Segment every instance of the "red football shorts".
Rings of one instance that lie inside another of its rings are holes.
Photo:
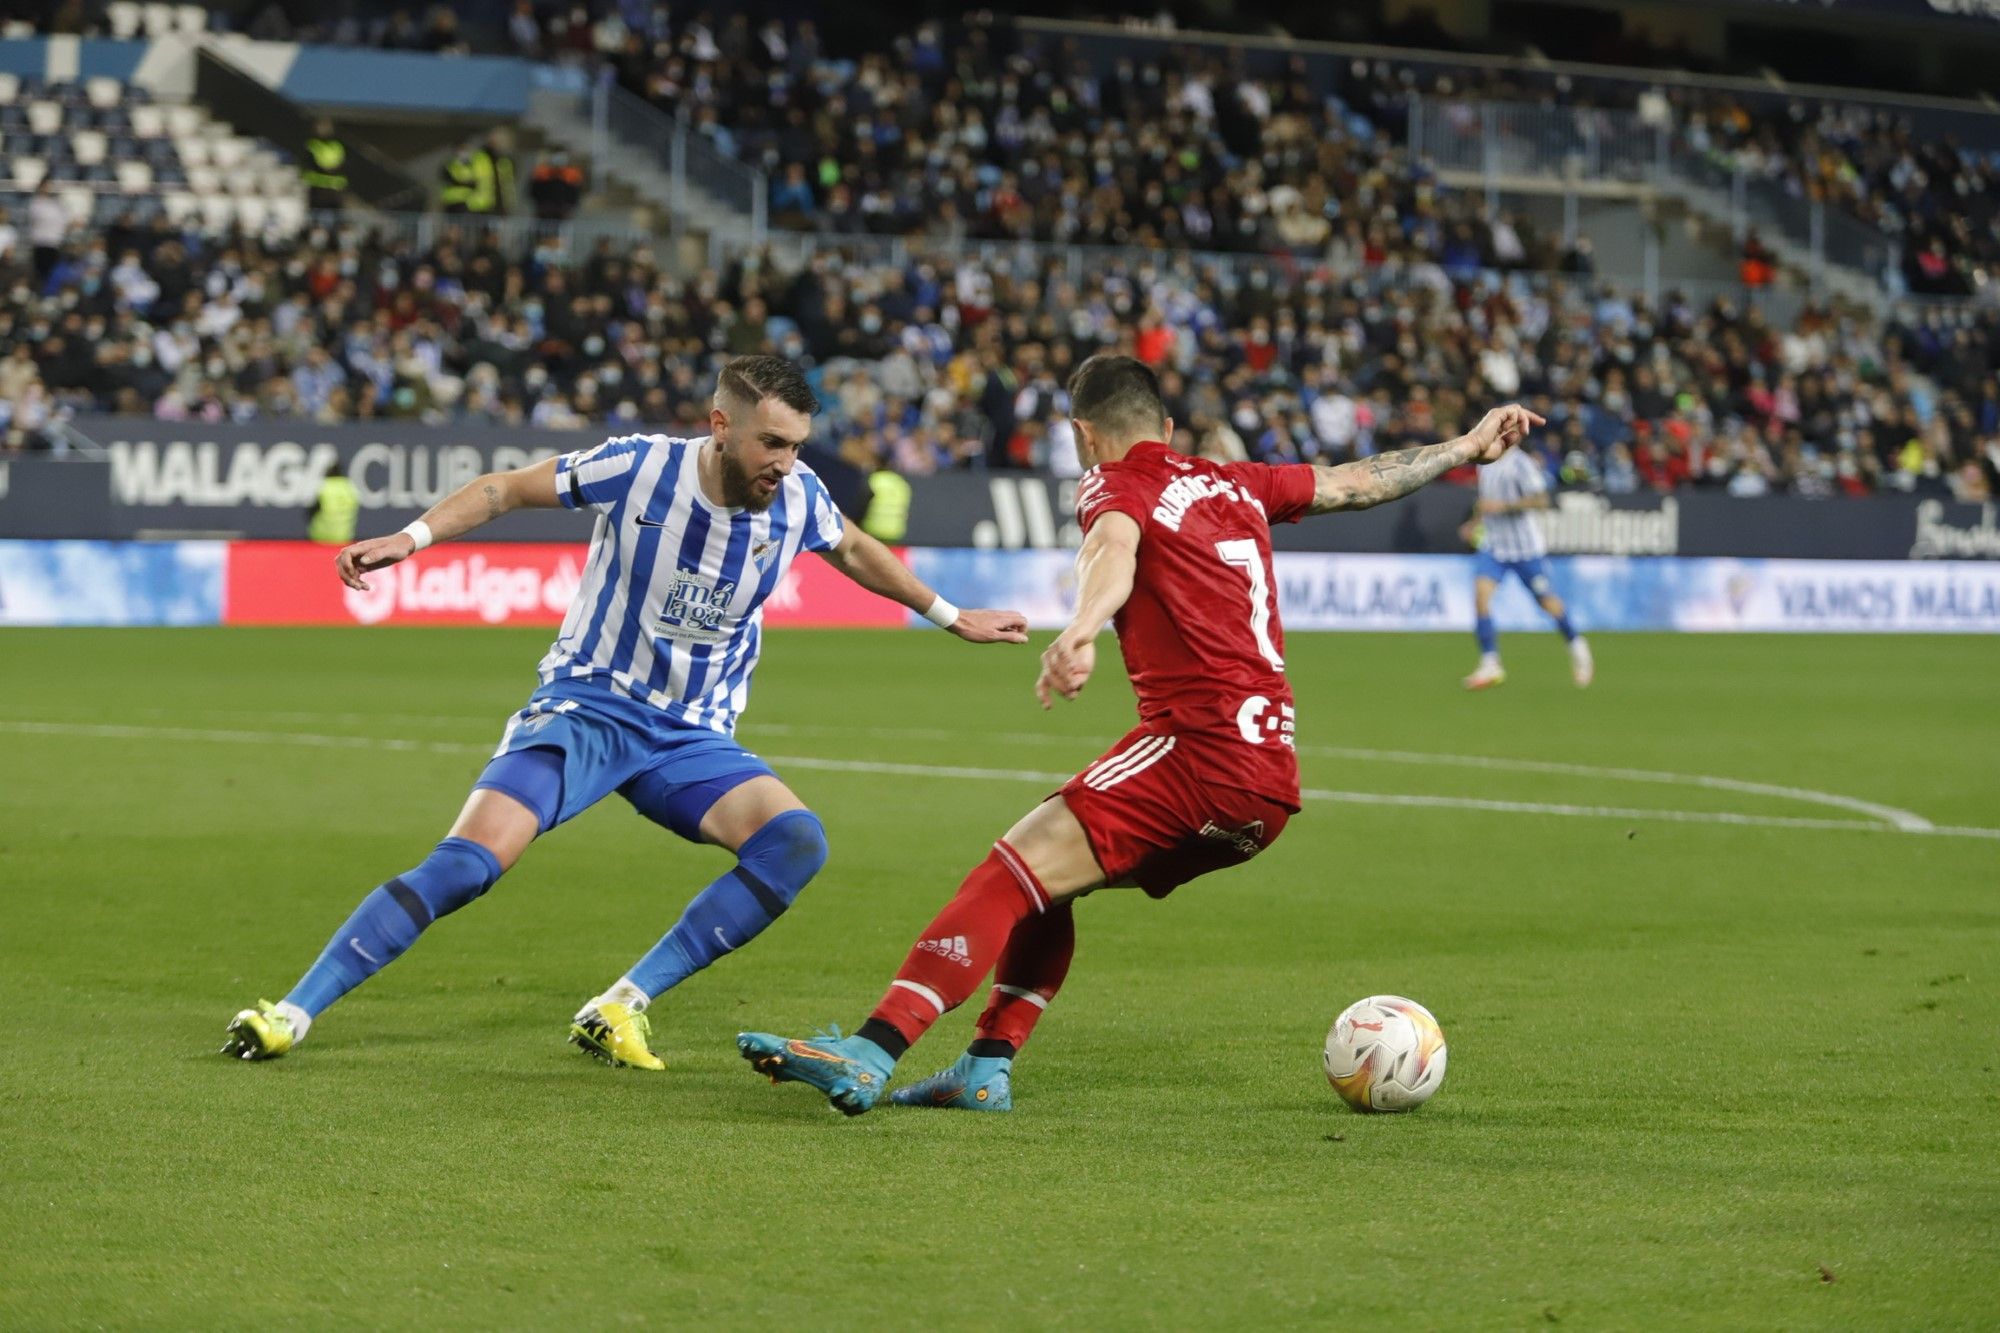
[[[1136,885],[1157,899],[1192,879],[1245,862],[1276,841],[1290,817],[1291,809],[1273,799],[1240,789],[1207,783],[1195,770],[1173,736],[1136,728],[1058,791],[1083,828],[1108,885]]]

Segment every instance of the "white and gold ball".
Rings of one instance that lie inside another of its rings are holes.
[[[1355,1109],[1366,1112],[1408,1111],[1431,1099],[1442,1083],[1447,1065],[1446,1041],[1437,1020],[1424,1006],[1404,997],[1378,994],[1356,1002],[1339,1015],[1328,1034],[1324,1049],[1324,1072],[1335,1091]]]

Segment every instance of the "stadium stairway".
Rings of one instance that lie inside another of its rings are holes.
[[[668,220],[676,213],[676,193],[670,172],[661,162],[658,147],[647,147],[622,134],[615,125],[608,130],[601,158],[593,152],[593,125],[577,97],[563,92],[539,89],[531,93],[524,123],[550,144],[565,147],[575,160],[591,162],[599,181],[593,190],[602,190],[605,183]],[[728,206],[690,178],[685,193],[685,207],[679,212],[682,231],[704,238],[713,235],[747,235],[751,229],[750,213]]]

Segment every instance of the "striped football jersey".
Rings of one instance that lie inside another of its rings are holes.
[[[556,488],[562,505],[598,513],[581,583],[557,638],[538,668],[543,683],[587,679],[659,708],[682,723],[731,734],[744,707],[761,645],[761,609],[801,550],[827,551],[844,535],[844,520],[821,480],[802,462],[795,466],[770,506],[761,512],[716,506],[701,492],[697,457],[708,440],[631,434],[558,458]]]

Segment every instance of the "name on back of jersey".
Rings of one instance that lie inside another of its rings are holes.
[[[729,636],[720,624],[738,588],[734,581],[722,581],[701,571],[676,570],[674,581],[667,591],[655,629],[656,635],[697,643],[720,643]]]
[[[1189,510],[1200,501],[1213,498],[1222,498],[1251,504],[1261,516],[1265,513],[1264,506],[1250,491],[1224,476],[1206,473],[1195,473],[1176,478],[1163,489],[1152,513],[1152,519],[1172,531],[1178,532]]]

